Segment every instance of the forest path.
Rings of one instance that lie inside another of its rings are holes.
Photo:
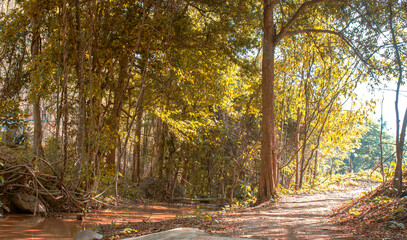
[[[335,225],[329,221],[332,209],[338,207],[343,203],[359,196],[365,192],[369,191],[379,184],[362,184],[359,186],[353,187],[343,191],[320,192],[311,194],[285,196],[278,202],[272,205],[266,206],[260,206],[240,212],[225,215],[220,219],[225,225],[225,229],[220,232],[223,236],[252,238],[263,239],[354,239],[351,231],[341,226]]]

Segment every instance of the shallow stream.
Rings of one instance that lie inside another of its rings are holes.
[[[118,224],[132,222],[151,221],[153,222],[169,220],[174,218],[192,213],[196,208],[195,206],[184,206],[174,205],[157,204],[148,206],[149,205],[126,207],[120,207],[112,209],[98,210],[86,214],[86,217],[82,220],[77,220],[77,213],[62,213],[58,214],[53,217],[42,217],[25,214],[17,214],[7,215],[3,218],[0,218],[0,239],[15,240],[31,240],[54,239],[73,239],[77,232],[84,229],[96,230],[98,224],[109,224],[113,223]]]

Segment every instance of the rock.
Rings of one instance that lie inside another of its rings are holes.
[[[156,177],[147,177],[139,186],[141,196],[144,198],[148,198],[152,199],[163,198],[166,194],[166,190],[165,192],[166,187],[164,181]]]
[[[144,198],[146,198],[160,200],[169,196],[170,194],[168,190],[169,187],[166,181],[162,179],[155,177],[147,177],[139,186],[140,191],[140,195]],[[177,183],[174,187],[174,196],[172,197],[184,197],[186,192],[186,190],[182,185],[178,184]]]
[[[46,214],[46,210],[45,205],[34,196],[26,193],[17,193],[12,196],[11,200],[16,207],[25,212],[35,213]]]
[[[185,196],[186,192],[186,191],[185,187],[180,184],[176,184],[174,188],[173,197],[176,198],[180,198]]]
[[[126,238],[122,240],[159,240],[163,239],[170,240],[204,240],[202,239],[209,240],[236,240],[240,239],[243,240],[248,238],[240,238],[228,237],[218,236],[204,232],[203,230],[192,228],[174,228],[176,229],[172,229],[155,233],[145,235],[137,237]]]
[[[100,234],[92,231],[90,230],[82,230],[76,234],[75,240],[85,240],[102,239],[103,237],[104,236]]]
[[[8,213],[10,213],[18,211],[18,210],[14,204],[13,204],[11,199],[11,195],[2,195],[0,199],[1,204],[2,204],[0,208],[1,208],[7,212]]]
[[[3,209],[9,213],[10,213],[10,209],[5,205],[2,205],[2,209]]]

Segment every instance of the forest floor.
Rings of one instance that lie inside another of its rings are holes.
[[[132,236],[138,236],[179,227],[193,227],[202,229],[220,236],[252,238],[261,239],[407,239],[407,232],[402,229],[377,228],[377,225],[363,225],[359,225],[363,219],[349,224],[343,224],[347,221],[336,221],[342,217],[338,214],[335,221],[333,217],[333,209],[337,211],[352,202],[361,202],[355,200],[378,185],[377,183],[363,183],[358,186],[350,187],[343,191],[329,191],[309,193],[298,195],[286,195],[276,202],[270,202],[251,208],[246,208],[232,212],[212,212],[200,211],[190,216],[157,223],[152,222],[130,223],[124,226],[108,227],[99,229],[106,239],[121,238]],[[345,215],[350,213],[347,208]]]

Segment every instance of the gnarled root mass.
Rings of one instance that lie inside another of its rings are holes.
[[[8,212],[28,212],[46,214],[47,211],[79,211],[84,209],[87,204],[95,200],[89,191],[81,190],[71,184],[72,181],[63,173],[65,169],[59,170],[58,167],[61,163],[52,163],[43,158],[36,157],[34,161],[15,156],[1,146],[0,151],[0,161],[2,164],[0,170],[0,210]]]

